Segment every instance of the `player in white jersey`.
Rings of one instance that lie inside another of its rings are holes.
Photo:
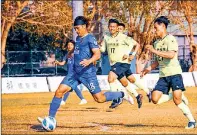
[[[138,92],[134,89],[133,89],[131,85],[128,81],[134,84],[139,88],[145,90],[148,96],[150,102],[150,94],[149,89],[144,87],[144,85],[140,80],[136,80],[132,73],[130,69],[130,64],[131,60],[133,60],[138,49],[140,45],[134,40],[126,35],[120,32],[118,32],[118,27],[119,23],[118,20],[114,19],[110,19],[108,25],[108,26],[110,33],[105,35],[100,47],[101,52],[103,52],[107,51],[109,58],[111,69],[109,73],[108,80],[111,88],[117,88],[115,81],[117,79],[119,80],[124,87],[136,97],[138,105],[138,108],[141,108],[142,102],[142,95],[137,93]],[[114,102],[112,103],[111,108],[118,106],[119,100],[118,103]],[[136,46],[135,50],[131,55],[131,50],[132,50],[134,46]]]
[[[173,100],[175,104],[183,113],[188,119],[189,121],[187,126],[186,127],[187,129],[191,129],[196,127],[196,121],[193,116],[188,106],[188,102],[186,103],[183,95],[183,91],[185,91],[182,75],[181,76],[182,71],[181,67],[179,63],[177,55],[178,55],[178,44],[175,37],[167,33],[167,27],[170,22],[169,22],[168,18],[164,16],[159,16],[154,22],[155,34],[158,39],[154,42],[154,46],[150,45],[146,45],[146,47],[145,48],[155,55],[155,61],[147,68],[142,71],[141,76],[143,76],[152,70],[159,66],[159,79],[155,87],[152,92],[152,100],[154,104],[159,104],[170,100],[171,99],[169,93],[170,89],[172,89],[172,93]]]

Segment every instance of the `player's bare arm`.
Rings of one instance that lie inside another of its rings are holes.
[[[149,67],[145,69],[140,73],[140,77],[142,77],[148,73],[152,70],[156,68],[159,64],[158,61],[156,61],[152,63]]]
[[[137,43],[133,46],[135,46],[135,49],[133,53],[131,54],[133,55],[129,55],[129,61],[132,61],[135,57],[135,56],[138,51],[140,47],[140,45],[141,44]]]
[[[159,51],[154,49],[152,45],[146,45],[146,47],[145,48],[151,52],[161,57],[169,59],[173,59],[177,52],[175,51]]]
[[[98,60],[99,58],[100,60],[101,54],[99,48],[93,48],[92,50],[93,54],[92,58],[88,60],[86,59],[85,59],[79,63],[85,67],[94,62]]]
[[[58,65],[62,66],[66,64],[66,61],[64,61],[60,62],[56,60],[55,63],[57,65]]]

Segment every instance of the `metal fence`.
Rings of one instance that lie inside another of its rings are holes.
[[[65,76],[67,73],[67,69],[66,65],[62,66],[57,66],[54,62],[56,61],[54,60],[62,61],[64,54],[59,52],[53,53],[55,52],[41,51],[7,51],[6,54],[6,62],[4,66],[1,71],[1,75],[4,77],[8,77],[25,76]],[[178,52],[185,52],[183,53],[179,53],[179,56],[178,56],[180,64],[182,68],[183,72],[187,72],[191,64],[191,60],[190,56],[189,51],[184,51],[188,49],[189,48],[180,47]],[[97,74],[100,74],[105,73],[106,75],[106,72],[101,70],[105,70],[104,66],[102,69],[101,65],[102,67],[101,61],[98,61],[96,65],[97,69]],[[157,69],[153,71],[153,73],[157,73],[158,71],[158,67]],[[107,67],[110,66],[109,64]]]
[[[58,66],[54,63],[56,59],[60,61],[62,60],[63,56],[63,54],[59,55],[61,54],[56,55],[55,53],[44,51],[7,51],[6,54],[6,62],[4,66],[1,71],[2,76],[6,76],[10,77],[15,76],[48,76],[61,75],[65,75],[67,72],[66,66]]]

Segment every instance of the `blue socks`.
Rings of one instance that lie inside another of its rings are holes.
[[[70,92],[68,92],[64,94],[63,100],[65,103],[67,99],[70,94]]]
[[[81,100],[84,99],[84,98],[81,91],[77,88],[79,87],[77,87],[73,90],[75,91],[77,95]]]
[[[60,106],[60,104],[62,100],[62,98],[58,98],[54,96],[50,105],[49,114],[50,115],[48,116],[55,117],[57,111]]]
[[[124,97],[124,93],[122,92],[105,92],[104,94],[106,97],[106,101],[111,101],[115,99],[122,98]]]

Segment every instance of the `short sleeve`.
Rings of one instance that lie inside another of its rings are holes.
[[[173,36],[169,36],[169,38],[167,40],[168,51],[178,51],[178,44],[176,38]]]
[[[97,41],[94,36],[90,36],[89,41],[89,45],[90,49],[99,48]]]
[[[126,44],[130,46],[130,48],[134,48],[132,47],[138,43],[132,38],[128,36],[126,36],[125,40]]]

